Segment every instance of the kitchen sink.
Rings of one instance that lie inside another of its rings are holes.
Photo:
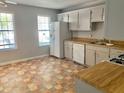
[[[102,45],[106,45],[106,43],[104,42],[89,42],[92,44]]]
[[[94,42],[90,42],[90,44],[103,45],[109,46],[113,46],[114,44],[103,42],[98,41]]]

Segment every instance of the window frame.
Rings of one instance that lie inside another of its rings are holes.
[[[15,26],[15,13],[14,12],[2,11],[0,9],[0,13],[11,14],[12,16],[13,29],[12,32],[13,30],[14,36],[14,40],[15,44],[14,42],[15,47],[11,48],[6,48],[0,49],[0,52],[5,52],[15,50],[17,50],[18,46],[17,48],[17,40]],[[11,30],[7,30],[5,31],[9,31]],[[2,32],[3,32],[3,31],[2,30]]]
[[[48,31],[49,33],[49,37],[50,35],[50,30],[51,18],[50,16],[42,15],[37,15],[37,29],[38,41],[38,47],[50,46],[50,38],[48,43],[47,41],[46,44],[40,44],[39,35],[39,31],[42,31],[40,32],[44,31]],[[48,17],[49,19],[49,30],[39,30],[38,28],[39,22],[38,21],[38,17]]]

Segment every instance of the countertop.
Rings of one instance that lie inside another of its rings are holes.
[[[103,62],[99,64],[98,64],[93,67],[88,68],[84,70],[81,70],[78,74],[77,72],[76,77],[97,88],[106,93],[124,93],[124,66],[122,65],[120,65],[108,62]]]
[[[96,44],[92,44],[91,41],[86,41],[88,40],[84,41],[86,40],[80,40],[79,40],[70,39],[65,41],[68,41],[79,44],[83,44],[90,45],[103,47],[112,48],[123,50],[124,50],[124,45],[119,45],[115,44],[111,46],[104,45]]]

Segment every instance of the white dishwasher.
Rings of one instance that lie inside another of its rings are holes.
[[[84,50],[85,46],[86,45],[82,44],[73,43],[73,61],[77,62],[78,63],[83,65],[84,64],[84,60],[85,56],[84,57],[85,52],[85,48]]]

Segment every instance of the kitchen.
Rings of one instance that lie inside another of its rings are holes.
[[[38,0],[36,2],[28,0],[0,0],[0,93],[124,93],[124,78],[123,80],[124,74],[124,35],[124,25],[123,27],[124,22],[123,18],[124,14],[121,10],[124,8],[124,0],[76,0],[78,1],[70,0],[48,0],[44,1]]]
[[[115,57],[115,56],[123,53],[124,52],[123,47],[123,42],[124,41],[111,39],[111,37],[106,37],[105,32],[106,34],[106,27],[105,29],[106,23],[106,11],[107,11],[105,2],[102,3],[102,4],[92,7],[85,8],[72,11],[66,12],[59,14],[58,15],[58,20],[60,23],[63,22],[68,26],[66,27],[64,26],[60,28],[64,28],[65,27],[67,31],[66,31],[65,35],[67,36],[62,36],[64,41],[63,55],[56,57],[65,58],[72,60],[84,65],[91,66],[95,65],[98,62],[102,60],[108,60],[111,58]],[[63,33],[64,33],[65,29],[64,31],[63,29],[59,31]],[[57,27],[59,26],[55,26],[55,28]],[[62,26],[61,24],[60,26]],[[69,28],[69,32],[68,30]],[[63,32],[61,31],[63,30]],[[62,49],[61,47],[60,49]],[[89,58],[90,56],[90,60]],[[53,54],[54,56],[54,53]],[[90,63],[91,62],[93,63]]]
[[[86,7],[82,9],[74,9],[73,11],[73,7],[63,10],[63,13],[58,14],[58,21],[63,22],[64,22],[69,26],[68,39],[66,35],[66,37],[64,40],[63,48],[63,55],[56,57],[62,58],[66,58],[66,59],[74,61],[74,62],[82,65],[87,67],[91,67],[87,72],[83,71],[81,71],[75,76],[79,78],[77,79],[76,77],[76,85],[77,93],[83,93],[81,92],[90,93],[123,93],[123,91],[118,89],[116,90],[107,89],[107,86],[106,88],[102,88],[100,87],[100,83],[94,81],[94,82],[91,81],[92,79],[93,78],[97,80],[97,79],[97,75],[99,78],[98,79],[103,78],[104,78],[104,76],[101,76],[101,78],[99,75],[106,73],[105,77],[108,77],[107,76],[107,72],[104,72],[104,70],[111,68],[112,68],[110,64],[107,63],[110,62],[110,61],[114,63],[120,64],[124,64],[123,61],[124,45],[123,38],[121,37],[116,37],[118,35],[117,33],[114,39],[113,37],[106,32],[107,31],[108,31],[106,27],[108,26],[108,19],[107,21],[108,15],[110,10],[107,9],[107,4],[110,4],[106,2],[103,2],[99,4],[94,6],[95,5],[89,6],[91,7]],[[93,73],[97,73],[97,70],[100,70],[100,67],[101,69],[103,64],[103,70],[102,68],[101,73],[95,74]],[[89,76],[90,79],[88,79],[88,74],[90,73],[95,75],[93,75]],[[116,78],[111,79],[110,77],[107,78],[110,78],[110,81],[114,80]],[[96,89],[100,89],[104,91],[102,92]],[[88,84],[95,86],[95,88],[89,85]],[[105,81],[106,83],[108,82],[103,80],[103,84]],[[109,76],[109,73],[113,73],[112,72],[108,72],[108,74]],[[105,64],[108,67],[104,67]],[[113,72],[114,74],[114,69],[112,69]],[[118,57],[119,55],[123,57]],[[96,77],[94,78],[93,76],[94,76]],[[120,78],[119,75],[118,78]],[[82,79],[83,81],[83,82],[81,81]],[[117,40],[115,39],[116,38],[117,38]],[[101,62],[101,67],[100,65]],[[96,64],[96,68],[95,66]],[[83,75],[84,73],[84,77]]]

